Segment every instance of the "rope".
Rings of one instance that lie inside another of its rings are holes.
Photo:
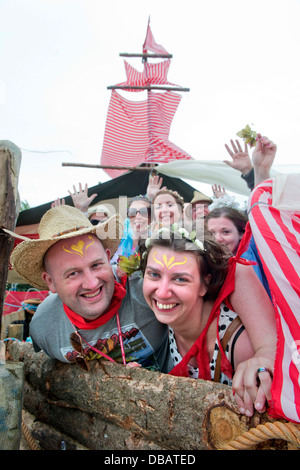
[[[300,448],[300,426],[289,422],[285,423],[278,421],[273,423],[269,422],[251,429],[227,444],[224,445],[221,450],[245,450],[252,446],[267,440],[274,439],[274,438],[286,440],[286,441],[291,443]]]
[[[22,418],[21,425],[21,430],[25,439],[31,450],[40,450],[40,448],[35,441],[31,435],[28,428],[25,423],[23,419]]]

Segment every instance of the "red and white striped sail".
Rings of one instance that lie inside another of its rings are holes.
[[[250,210],[249,217],[251,228],[264,268],[272,294],[276,312],[278,339],[272,394],[273,401],[270,411],[270,415],[299,423],[300,419],[300,290],[300,212],[289,210],[280,210],[272,205],[274,184],[273,180],[268,180],[257,186],[251,195],[249,203]]]
[[[159,162],[166,163],[178,159],[189,159],[192,157],[168,140],[171,122],[182,96],[172,92],[160,93],[148,93],[148,100],[137,102],[127,100],[113,89],[109,106],[102,150],[101,165],[106,166],[135,166],[145,162]],[[125,170],[106,169],[107,173],[113,178],[123,174]]]
[[[155,92],[148,89],[147,100],[139,101],[129,101],[113,88],[110,101],[105,129],[101,159],[101,166],[136,166],[146,162],[165,163],[179,159],[192,160],[192,156],[168,140],[171,125],[182,96],[173,91]],[[139,72],[125,60],[126,82],[119,83],[116,87],[126,87],[126,91],[134,92],[143,90],[129,87],[147,87],[165,85],[175,85],[168,82],[167,76],[170,65],[170,59],[156,63],[149,63],[145,60],[143,71]],[[147,34],[143,47],[144,52],[151,51],[157,54],[169,54],[166,50],[155,42],[148,22]],[[111,169],[105,171],[113,178],[122,174],[127,170]]]
[[[149,17],[147,29],[146,36],[143,46],[143,52],[146,53],[150,51],[156,54],[169,54],[164,47],[156,43],[150,27],[150,19]]]
[[[119,86],[124,86],[128,87],[132,86],[139,87],[145,87],[151,85],[167,85],[178,86],[166,80],[171,62],[169,59],[163,61],[155,63],[151,63],[145,62],[143,71],[140,72],[133,67],[126,61],[124,61],[126,75],[127,79],[126,82],[123,82],[117,85]],[[140,92],[144,90],[140,89],[130,88],[125,91],[136,92]]]

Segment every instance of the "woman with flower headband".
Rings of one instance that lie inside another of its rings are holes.
[[[257,369],[262,366],[270,372],[273,370],[276,346],[276,331],[274,310],[270,300],[251,267],[245,266],[247,262],[239,259],[237,264],[224,248],[214,240],[210,233],[205,233],[204,242],[197,240],[194,235],[175,225],[169,229],[163,228],[153,233],[141,249],[141,267],[144,277],[143,287],[144,297],[159,321],[169,326],[169,337],[171,357],[170,374],[217,381],[234,386],[236,375],[245,387],[241,397],[241,389],[237,401],[241,412],[249,416],[253,415],[253,404],[258,411],[265,412],[265,402],[271,399],[270,393],[272,381],[271,374],[265,372],[260,375],[260,384],[257,386]],[[239,365],[243,365],[240,372]]]
[[[172,224],[181,222],[183,217],[184,201],[182,197],[176,192],[166,188],[162,188],[161,190],[156,193],[152,201],[153,205],[153,223],[151,229],[154,230],[163,227],[170,227]]]

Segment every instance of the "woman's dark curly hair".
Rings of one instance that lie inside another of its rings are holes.
[[[209,219],[215,218],[224,217],[232,221],[232,222],[235,226],[240,234],[242,234],[245,232],[245,228],[248,220],[246,214],[242,211],[229,206],[222,206],[214,209],[209,212],[205,219],[205,221],[206,225]]]
[[[162,247],[171,249],[177,252],[192,252],[199,260],[199,272],[201,279],[205,280],[209,274],[210,276],[210,280],[207,286],[207,292],[204,299],[210,298],[214,299],[216,298],[226,278],[228,267],[228,260],[231,256],[231,255],[226,247],[218,243],[213,237],[210,232],[205,230],[203,240],[204,250],[197,247],[193,240],[182,237],[183,238],[179,238],[177,233],[170,232],[170,236],[167,238],[161,233],[157,233],[151,240],[150,245],[147,249],[143,240],[139,245],[140,261],[140,269],[144,275],[146,269],[148,257],[152,247]]]

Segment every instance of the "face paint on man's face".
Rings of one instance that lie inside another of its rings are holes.
[[[72,244],[69,251],[65,246],[62,247],[63,251],[64,251],[71,254],[76,254],[83,258],[85,255],[89,247],[93,245],[94,243],[94,238],[90,236],[87,237],[92,241],[90,243],[86,243],[82,240],[80,240],[76,243],[78,244]]]

